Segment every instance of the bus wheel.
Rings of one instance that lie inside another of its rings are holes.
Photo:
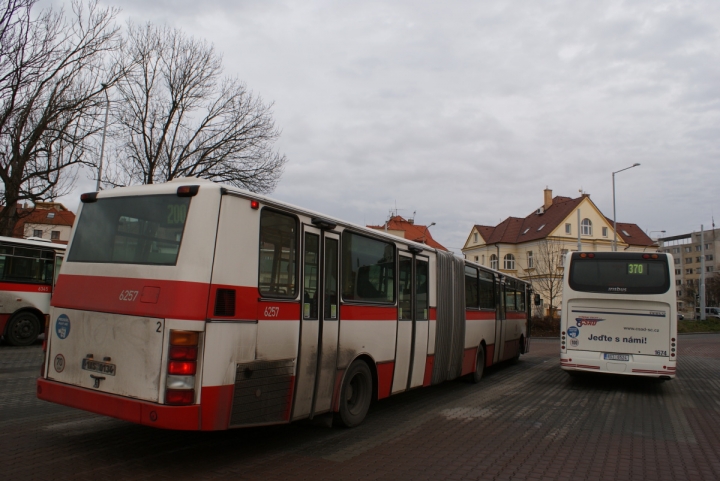
[[[521,354],[522,347],[524,344],[524,339],[522,336],[519,340],[518,351],[517,349],[516,355],[512,358],[512,362],[515,363],[519,361]]]
[[[335,420],[344,427],[349,428],[359,425],[364,419],[368,411],[371,402],[372,392],[372,376],[369,368],[365,362],[357,360],[351,364],[346,374],[341,390],[339,404],[339,411],[335,416]]]
[[[21,312],[13,317],[8,323],[5,336],[7,341],[12,345],[17,346],[27,346],[33,344],[37,339],[40,332],[40,322],[36,316],[29,312]]]
[[[484,348],[481,344],[478,348],[478,352],[476,360],[476,371],[472,374],[471,381],[474,383],[478,383],[482,378],[484,373],[485,363],[485,353]]]

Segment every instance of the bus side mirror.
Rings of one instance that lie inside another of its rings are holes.
[[[537,306],[541,306],[541,298],[539,294],[535,294],[534,297],[534,305]]]

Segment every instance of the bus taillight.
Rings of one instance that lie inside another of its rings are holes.
[[[193,403],[195,395],[195,377],[197,366],[199,332],[193,331],[188,331],[170,330],[170,344],[168,366],[168,374],[166,384],[165,403],[171,405],[187,405]]]

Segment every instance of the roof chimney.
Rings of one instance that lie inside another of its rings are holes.
[[[552,204],[552,190],[546,187],[544,190],[544,202],[543,206],[546,211]]]

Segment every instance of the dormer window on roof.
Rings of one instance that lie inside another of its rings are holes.
[[[522,232],[522,235],[524,235],[531,229],[527,228]]]
[[[545,226],[545,224],[543,224],[536,230],[538,231],[542,230]]]
[[[623,234],[628,237],[632,236],[625,230],[622,230]]]
[[[53,219],[55,217],[55,213],[53,212],[51,212],[47,214],[47,218],[49,219]]]

